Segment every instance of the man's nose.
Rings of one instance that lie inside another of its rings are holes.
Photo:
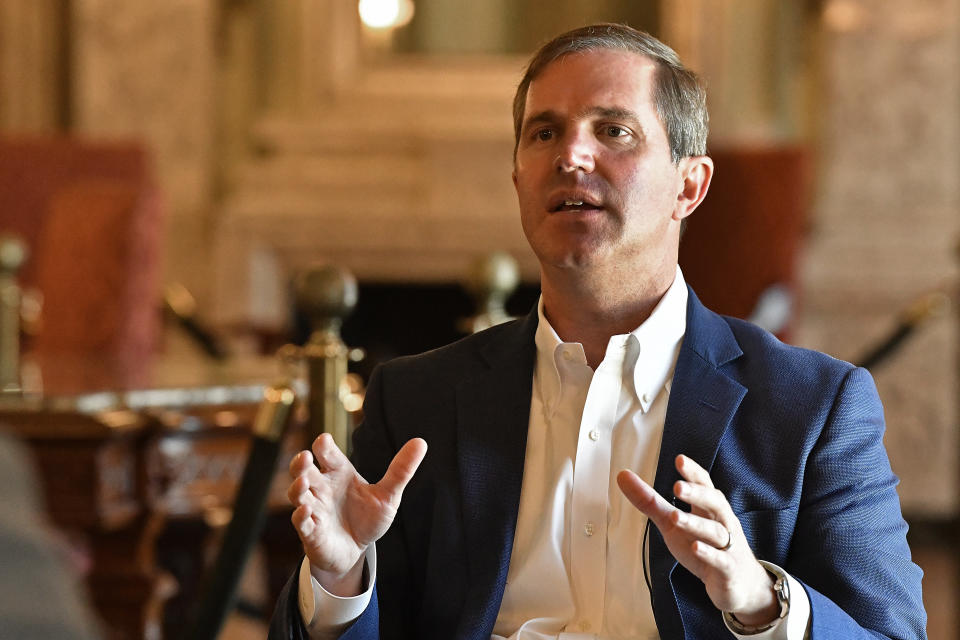
[[[582,132],[572,132],[563,139],[560,151],[555,161],[556,168],[562,173],[570,173],[578,171],[589,173],[593,172],[595,165],[595,150],[589,136]]]

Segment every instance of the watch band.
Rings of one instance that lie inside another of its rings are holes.
[[[774,581],[773,588],[780,610],[778,616],[770,622],[759,626],[746,625],[739,621],[732,613],[724,612],[724,617],[731,630],[740,635],[753,635],[769,630],[778,624],[789,613],[789,584],[787,575],[776,566],[761,562],[764,568]]]

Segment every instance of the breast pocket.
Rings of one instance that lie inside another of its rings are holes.
[[[785,561],[791,542],[797,516],[797,509],[794,505],[786,508],[748,510],[735,513],[740,522],[747,540],[756,557],[782,566]]]

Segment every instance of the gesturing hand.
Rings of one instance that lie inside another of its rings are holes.
[[[622,470],[617,477],[618,486],[631,503],[648,517],[661,533],[668,548],[677,561],[702,581],[711,600],[718,609],[733,613],[743,624],[758,625],[771,621],[777,616],[779,608],[769,575],[752,554],[739,522],[722,493],[714,488],[708,472],[687,456],[679,455],[674,463],[684,480],[675,482],[674,491],[676,497],[691,505],[691,513],[686,513],[674,507],[632,471]]]
[[[417,438],[408,441],[395,456],[380,482],[370,485],[360,475],[328,434],[320,434],[311,447],[320,467],[314,464],[310,451],[302,451],[292,459],[289,469],[292,480],[288,490],[288,497],[295,508],[291,519],[311,564],[311,571],[325,589],[336,595],[347,596],[360,594],[363,555],[367,547],[383,535],[393,521],[400,503],[402,492],[414,474],[426,453],[427,446],[424,440]]]

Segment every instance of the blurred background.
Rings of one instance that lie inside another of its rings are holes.
[[[82,405],[92,392],[241,385],[273,377],[276,348],[308,339],[312,319],[292,285],[297,274],[320,262],[348,269],[358,280],[357,306],[341,327],[344,341],[366,354],[350,365],[361,385],[377,361],[430,348],[462,336],[484,304],[471,297],[495,269],[506,269],[507,314],[524,314],[537,299],[537,266],[523,238],[510,176],[512,145],[511,100],[525,60],[540,43],[563,30],[596,21],[627,22],[664,40],[707,80],[716,175],[711,193],[690,223],[680,259],[688,279],[708,306],[762,323],[790,342],[871,366],[887,413],[887,443],[917,559],[924,569],[931,638],[957,638],[958,379],[956,298],[960,217],[960,0],[484,0],[166,0],[3,0],[0,4],[0,232],[17,234],[29,252],[14,275],[23,295],[19,398],[71,398],[70,410],[116,434],[104,413],[114,405]],[[191,412],[168,400],[127,416],[132,440],[98,449],[64,436],[76,427],[50,420],[46,402],[39,415],[17,404],[0,417],[38,450],[89,451],[93,465],[117,458],[113,479],[131,491],[128,513],[86,520],[39,505],[84,553],[88,575],[102,561],[91,538],[138,523],[133,541],[160,549],[144,569],[157,602],[184,597],[210,552],[182,553],[181,540],[213,539],[229,517],[230,488],[217,500],[205,485],[188,489],[198,507],[176,509],[141,487],[158,451],[179,457],[165,468],[165,491],[192,458],[181,438],[175,455],[156,436],[191,425],[229,427],[247,420],[243,409],[228,415],[213,401]],[[244,459],[241,448],[192,476],[236,483]],[[37,482],[49,503],[51,475],[65,476],[63,458],[40,458]],[[262,556],[258,574],[246,582],[263,607],[271,607]]]

